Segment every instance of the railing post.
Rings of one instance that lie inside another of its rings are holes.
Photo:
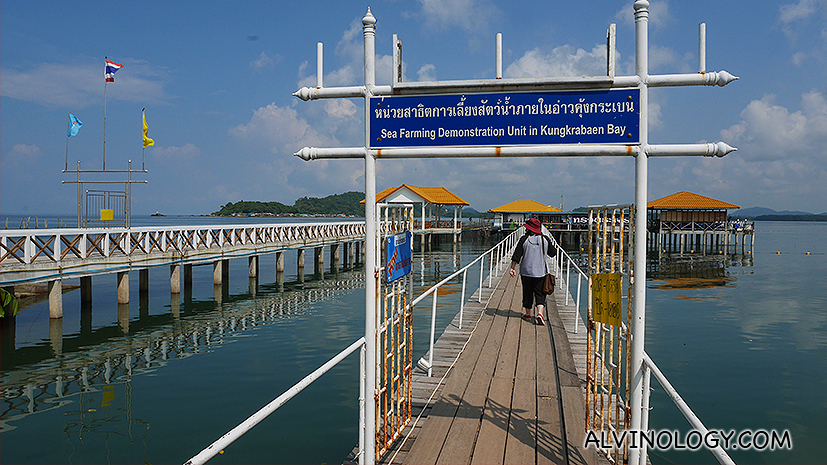
[[[484,253],[481,257],[480,264],[479,286],[478,297],[478,302],[481,303],[482,299],[483,280],[484,270],[484,263],[485,255]]]
[[[648,421],[649,401],[651,370],[647,363],[643,363],[643,393],[641,409],[642,410],[641,429],[642,433],[648,431]],[[641,441],[640,458],[639,465],[646,465],[647,450],[646,441]]]
[[[565,305],[568,305],[569,301],[569,291],[568,293],[569,285],[570,272],[571,264],[571,258],[567,256],[566,267],[566,280],[565,278],[566,286],[566,294]]]
[[[463,315],[466,287],[467,268],[463,273],[462,289],[461,293],[461,297],[459,317],[459,329],[463,329],[462,328]]]
[[[580,315],[579,311],[580,307],[580,291],[581,281],[583,276],[580,272],[578,274],[577,292],[576,303],[575,328],[575,333],[579,332],[579,325]]]
[[[365,427],[366,423],[365,412],[365,401],[366,363],[366,345],[362,344],[360,351],[360,372],[359,407],[359,440],[358,465],[364,465],[366,460]]]
[[[435,328],[437,303],[438,289],[434,289],[433,297],[432,310],[430,332],[429,360],[428,373],[428,377],[432,376],[433,365],[434,349]]]

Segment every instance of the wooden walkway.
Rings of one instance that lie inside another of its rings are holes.
[[[565,306],[565,285],[561,285],[549,301],[546,326],[538,326],[521,318],[521,287],[518,279],[505,273],[493,289],[483,288],[482,304],[476,304],[479,297],[476,293],[466,305],[461,331],[458,314],[435,345],[434,376],[429,379],[424,371],[418,369],[414,380],[414,420],[381,462],[397,464],[503,464],[596,463],[598,458],[594,450],[583,450],[585,436],[584,415],[585,329],[581,320],[578,334],[574,332],[575,313],[572,300]]]

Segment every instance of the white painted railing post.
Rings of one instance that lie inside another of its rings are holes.
[[[365,425],[363,432],[365,448],[364,463],[370,465],[375,464],[376,438],[375,430],[376,422],[376,411],[374,399],[377,381],[377,334],[376,336],[378,278],[377,269],[377,250],[379,245],[376,239],[377,234],[376,215],[376,187],[375,183],[376,171],[374,156],[366,148],[364,157],[365,163],[365,186],[366,232],[365,236],[366,260],[365,268],[366,278],[365,337],[366,352],[365,389],[364,395],[365,399],[364,409]],[[365,148],[370,147],[370,100],[375,82],[375,28],[376,20],[369,8],[362,19],[364,40],[365,118]]]
[[[485,255],[482,255],[480,262],[479,286],[478,297],[478,302],[481,303],[482,301],[483,277],[484,273],[484,267]]]
[[[466,288],[467,268],[463,273],[462,289],[461,294],[460,308],[459,329],[462,329],[463,314],[464,308],[464,304],[466,292]]]
[[[635,156],[635,217],[634,242],[641,250],[635,253],[632,273],[633,279],[632,289],[634,304],[630,333],[631,341],[631,389],[630,396],[631,418],[629,429],[633,431],[642,431],[643,425],[647,423],[648,411],[643,412],[644,399],[649,393],[643,391],[643,365],[645,326],[646,280],[646,218],[648,179],[648,42],[649,1],[645,0],[637,0],[634,5],[636,44],[635,62],[636,74],[639,80],[640,100],[640,114],[639,137],[641,150]],[[639,449],[633,447],[630,451],[630,463],[643,465],[646,461],[646,455]]]
[[[566,280],[565,278],[566,286],[566,294],[565,305],[569,305],[569,295],[570,293],[568,291],[569,287],[569,283],[571,263],[571,258],[567,256],[566,265]]]
[[[433,295],[431,320],[430,331],[429,359],[428,368],[428,377],[432,377],[433,364],[435,331],[436,319],[437,303],[438,289],[434,289]]]

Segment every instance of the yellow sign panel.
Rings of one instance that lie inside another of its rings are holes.
[[[622,318],[622,277],[620,273],[597,273],[592,276],[592,309],[593,319],[598,322],[620,327]]]
[[[112,209],[101,209],[100,212],[100,220],[103,221],[112,221],[114,218],[114,210]]]

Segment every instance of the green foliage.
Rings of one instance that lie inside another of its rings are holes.
[[[235,203],[229,202],[213,214],[225,216],[236,214],[245,214],[298,215],[302,214],[319,215],[340,215],[338,214],[364,216],[364,205],[359,203],[364,199],[364,194],[360,192],[346,192],[348,193],[331,195],[323,198],[303,197],[295,201],[295,205],[290,206],[277,202],[246,201],[242,200]]]
[[[9,292],[5,289],[0,288],[0,318],[5,317],[5,313],[8,308],[11,312],[11,315],[14,316],[18,313],[19,308],[19,304],[17,300],[14,295]]]

